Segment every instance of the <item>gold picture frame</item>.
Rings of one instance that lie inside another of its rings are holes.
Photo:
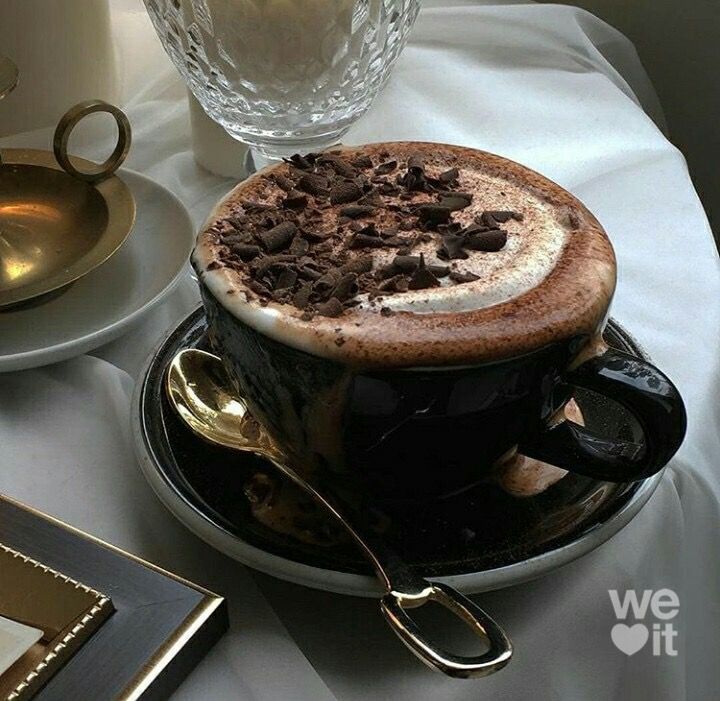
[[[92,699],[96,701],[145,701],[166,699],[228,627],[226,601],[220,596],[9,497],[0,495],[0,544],[50,572],[62,573],[68,583],[78,583],[85,594],[90,594],[99,608],[87,622],[89,635],[76,647],[69,663],[58,662],[59,668],[51,675],[37,677],[37,685],[31,687],[33,680],[14,697],[0,695],[0,701],[34,699]],[[27,624],[40,627],[38,614],[32,614]],[[9,587],[0,588],[0,601]]]

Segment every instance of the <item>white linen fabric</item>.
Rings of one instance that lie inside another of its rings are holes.
[[[662,135],[662,114],[632,45],[619,33],[584,11],[564,6],[450,1],[427,2],[385,92],[346,138],[347,143],[399,139],[420,139],[462,144],[496,152],[537,169],[575,193],[597,214],[616,246],[620,277],[613,312],[676,382],[688,405],[689,429],[685,444],[666,472],[655,496],[630,525],[594,553],[536,582],[477,598],[506,628],[517,646],[514,660],[503,672],[482,681],[453,681],[424,669],[387,630],[375,603],[307,590],[254,573],[206,547],[168,514],[145,484],[134,457],[129,428],[130,396],[142,361],[176,320],[198,303],[191,275],[135,332],[91,354],[49,367],[0,376],[0,490],[228,596],[232,629],[175,693],[175,699],[310,700],[409,699],[666,700],[713,698],[720,690],[720,605],[720,533],[719,410],[720,268],[708,224],[692,186],[683,157]],[[127,111],[136,137],[127,165],[154,178],[179,195],[198,224],[231,182],[204,172],[192,161],[185,89],[162,52],[139,0],[118,0],[111,3]],[[677,656],[653,655],[649,645],[630,658],[613,646],[609,632],[617,622],[607,590],[655,590],[674,589],[681,603],[675,619]],[[72,144],[86,156],[110,148],[94,124],[80,129]],[[47,130],[5,139],[3,145],[49,146]]]

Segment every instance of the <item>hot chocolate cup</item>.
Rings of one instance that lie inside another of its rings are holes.
[[[405,141],[346,148],[269,167],[240,184],[219,203],[201,231],[193,258],[208,319],[210,339],[241,393],[295,468],[348,490],[400,499],[439,498],[466,489],[484,478],[510,449],[562,468],[603,480],[634,481],[658,472],[679,448],[685,432],[685,409],[677,391],[665,374],[646,362],[606,347],[601,339],[615,286],[615,257],[607,235],[593,215],[572,195],[534,171],[495,155],[456,146]],[[625,406],[638,420],[643,437],[640,443],[618,443],[558,417],[576,386],[596,391]]]

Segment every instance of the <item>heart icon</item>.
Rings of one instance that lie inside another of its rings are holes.
[[[611,637],[613,642],[619,650],[629,656],[633,655],[643,648],[649,637],[649,632],[646,626],[640,623],[629,626],[618,622],[611,630]]]

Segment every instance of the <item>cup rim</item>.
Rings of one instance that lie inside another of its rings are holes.
[[[212,227],[237,213],[238,204],[257,181],[286,164],[276,164],[258,172],[232,189],[215,207],[201,229],[192,258],[193,265],[208,290],[228,313],[264,334],[282,341],[286,345],[350,365],[392,367],[433,365],[441,347],[446,364],[474,364],[503,355],[511,357],[564,338],[597,332],[606,314],[615,288],[616,266],[613,249],[600,223],[578,199],[554,182],[527,167],[497,155],[466,147],[425,142],[383,142],[353,147],[341,146],[336,150],[349,158],[388,151],[394,155],[445,153],[455,159],[464,159],[494,175],[521,185],[534,197],[540,197],[556,209],[563,225],[572,230],[552,271],[535,287],[506,301],[470,311],[449,311],[420,313],[396,312],[386,322],[377,311],[354,311],[362,325],[346,323],[342,327],[343,344],[337,345],[337,319],[316,316],[311,320],[303,320],[300,310],[276,303],[259,304],[236,270],[221,264],[222,244]],[[587,284],[588,276],[600,284],[593,286]],[[549,314],[538,313],[550,303]]]

